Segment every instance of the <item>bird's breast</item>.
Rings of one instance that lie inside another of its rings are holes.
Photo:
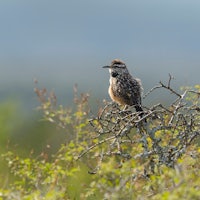
[[[115,102],[121,105],[125,105],[124,99],[122,97],[119,93],[119,89],[116,88],[112,85],[110,85],[108,91],[110,98]]]

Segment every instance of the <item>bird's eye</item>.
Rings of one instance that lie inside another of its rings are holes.
[[[119,74],[116,72],[112,72],[111,75],[113,77],[115,77]]]

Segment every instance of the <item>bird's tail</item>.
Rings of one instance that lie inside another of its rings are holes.
[[[144,116],[144,111],[141,106],[142,105],[135,105],[136,112],[140,112],[139,116],[142,117]],[[146,118],[145,121],[146,123]]]

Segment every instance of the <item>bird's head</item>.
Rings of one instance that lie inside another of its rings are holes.
[[[118,59],[114,59],[111,63],[111,65],[102,67],[104,68],[108,68],[111,76],[113,77],[117,77],[119,75],[124,73],[128,73],[128,70],[124,62]]]

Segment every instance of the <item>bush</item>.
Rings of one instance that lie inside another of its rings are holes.
[[[52,123],[66,131],[67,143],[62,145],[57,153],[49,160],[42,154],[38,159],[30,158],[21,158],[10,151],[2,156],[7,162],[11,172],[15,177],[13,183],[0,190],[0,198],[5,199],[98,199],[150,199],[154,200],[159,199],[199,199],[200,193],[199,187],[200,149],[199,145],[200,125],[200,109],[199,105],[200,87],[196,85],[194,89],[188,88],[184,88],[181,94],[171,88],[171,76],[167,84],[161,83],[145,95],[147,96],[157,89],[165,89],[175,96],[176,100],[167,108],[161,104],[155,105],[149,108],[145,107],[145,115],[141,118],[132,108],[124,109],[113,103],[104,102],[105,105],[99,111],[98,116],[90,118],[90,109],[88,103],[89,94],[84,94],[78,95],[76,86],[74,89],[74,98],[75,108],[68,109],[57,105],[56,95],[53,93],[48,93],[46,89],[38,89],[36,86],[35,91],[41,104],[40,107],[44,114],[44,119]]]

